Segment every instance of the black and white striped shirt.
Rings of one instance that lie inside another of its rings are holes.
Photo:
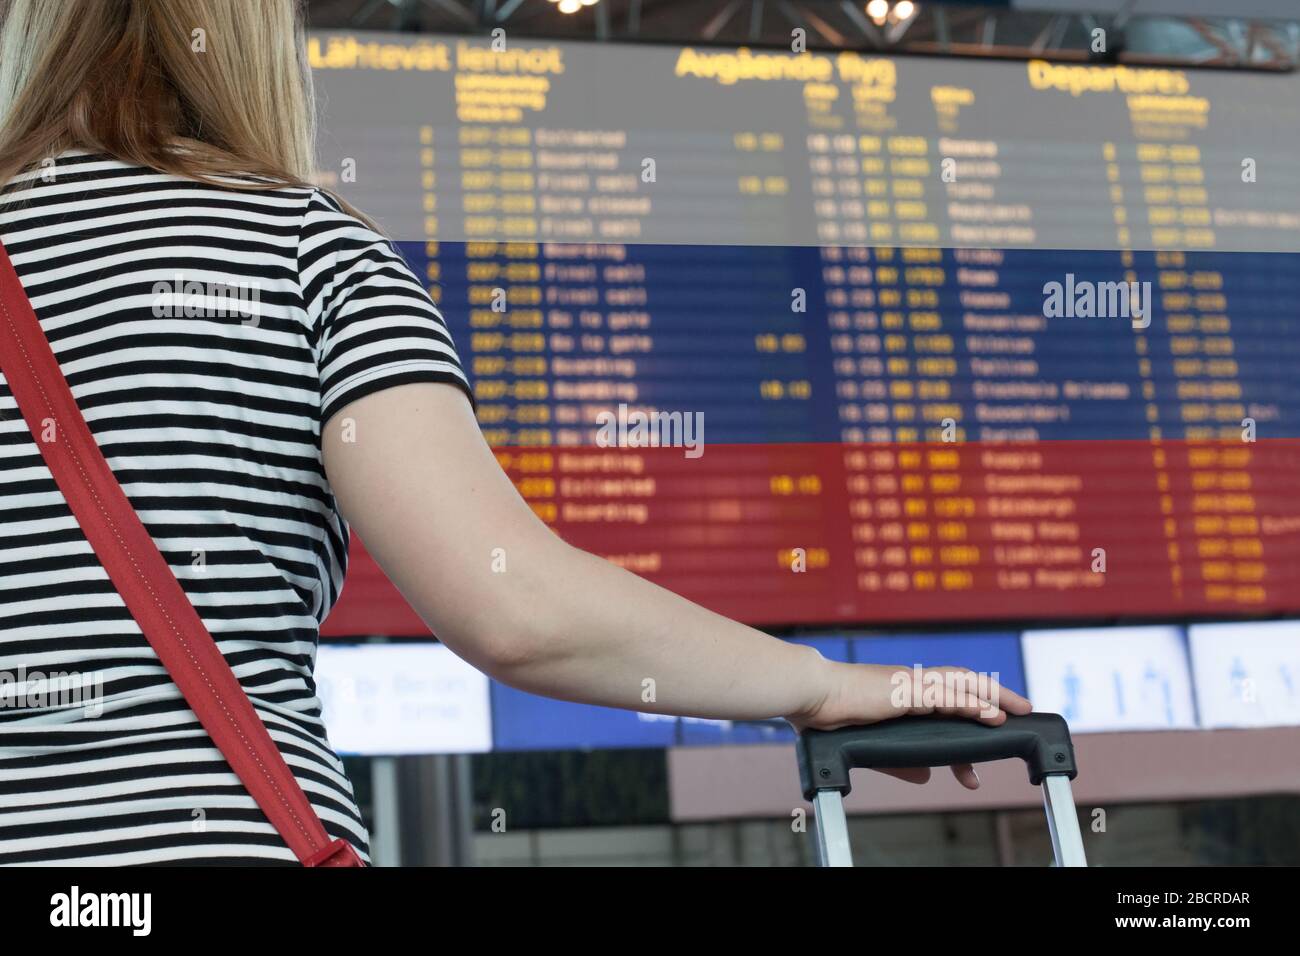
[[[326,737],[312,674],[320,623],[338,596],[346,565],[347,533],[322,469],[321,425],[351,401],[382,388],[413,381],[447,382],[469,390],[446,327],[422,285],[388,242],[315,189],[287,187],[251,192],[193,182],[77,150],[20,180],[34,183],[16,203],[11,183],[0,200],[0,234],[89,426],[127,495],[209,628],[331,834],[366,850],[366,836],[348,780]],[[109,582],[47,469],[6,385],[0,376],[0,863],[294,862],[292,855],[209,740]],[[71,675],[83,693],[56,695],[51,675]]]

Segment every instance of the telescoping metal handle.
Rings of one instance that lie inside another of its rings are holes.
[[[909,717],[830,731],[805,730],[796,744],[803,795],[814,803],[822,865],[851,865],[842,798],[851,791],[850,770],[859,768],[882,769],[929,767],[1017,758],[1025,760],[1031,783],[1043,786],[1045,806],[1058,866],[1086,865],[1069,783],[1078,773],[1067,723],[1059,714],[1038,713],[1009,717],[1001,726],[993,727],[965,719],[944,717]]]

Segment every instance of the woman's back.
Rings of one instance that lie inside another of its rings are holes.
[[[346,564],[347,536],[321,462],[320,427],[349,402],[399,381],[444,381],[467,388],[445,327],[426,293],[388,243],[317,190],[295,187],[250,191],[194,182],[78,151],[33,174],[19,204],[0,201],[0,234],[95,438],[137,511],[243,684],[331,833],[364,848],[364,833],[343,768],[326,741],[312,675],[319,624],[337,598]],[[8,389],[0,377],[0,669],[12,682],[0,718],[0,862],[94,861],[124,863],[178,858],[269,859],[292,863],[292,856],[213,747],[111,585],[51,477]]]

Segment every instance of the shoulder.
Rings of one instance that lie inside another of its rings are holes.
[[[358,242],[387,244],[388,240],[357,216],[347,211],[335,197],[319,187],[301,187],[294,193],[302,204],[303,213],[302,234],[305,245],[319,245],[323,239],[335,238]]]
[[[344,272],[363,265],[368,269],[381,265],[405,268],[401,255],[391,241],[357,216],[347,211],[335,197],[320,188],[313,187],[302,192],[303,209],[298,238],[298,264],[305,286],[310,286],[329,273]]]

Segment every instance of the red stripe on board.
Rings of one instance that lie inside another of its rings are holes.
[[[1063,441],[1028,444],[841,445],[837,444],[708,445],[702,457],[688,460],[681,449],[498,448],[497,458],[535,509],[571,544],[612,559],[722,614],[759,626],[866,624],[1218,614],[1256,615],[1300,610],[1300,439],[1267,439],[1254,442]],[[355,540],[352,565],[341,601],[323,629],[328,636],[428,636],[428,631]],[[1095,548],[1104,550],[1105,572],[1093,571]],[[803,571],[796,571],[796,549],[803,549]]]

